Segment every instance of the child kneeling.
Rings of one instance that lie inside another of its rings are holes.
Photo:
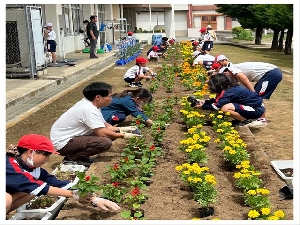
[[[209,100],[203,101],[198,101],[199,104],[194,107],[201,108],[205,110],[210,110],[214,109],[223,111],[224,113],[229,112],[231,117],[234,118],[233,125],[240,126],[247,126],[247,124],[252,123],[251,119],[256,119],[260,117],[264,113],[265,109],[262,98],[255,92],[251,91],[245,87],[241,86],[232,78],[224,74],[218,74],[210,76],[208,83],[211,93],[217,93],[216,97]]]

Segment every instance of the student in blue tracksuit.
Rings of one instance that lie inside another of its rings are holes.
[[[223,74],[217,74],[210,77],[208,83],[211,93],[217,93],[216,98],[204,101],[199,101],[199,104],[195,107],[200,108],[207,110],[214,110],[212,109],[220,110],[224,112],[229,112],[231,117],[236,120],[234,121],[235,125],[243,126],[251,123],[251,119],[257,119],[264,113],[265,109],[262,98],[255,92],[251,91],[244,87],[239,85],[234,79],[227,75]]]
[[[68,190],[72,184],[67,180],[58,180],[55,176],[50,174],[44,169],[40,167],[48,161],[51,154],[59,154],[55,149],[50,139],[44,136],[36,134],[29,134],[22,136],[18,143],[17,147],[10,145],[7,152],[6,161],[6,214],[12,211],[33,199],[35,196],[46,195],[70,197],[79,200],[79,195],[77,190]],[[93,196],[89,199],[93,205],[105,210],[118,210],[119,206],[115,203],[105,199]]]
[[[109,106],[103,107],[100,108],[102,114],[107,123],[113,125],[118,124],[124,121],[129,114],[135,117],[141,116],[144,121],[149,125],[152,125],[152,120],[146,116],[141,108],[142,104],[146,103],[150,103],[152,100],[152,96],[150,92],[146,89],[142,88],[140,88],[133,90],[126,90],[121,93],[116,93],[112,96],[112,100]]]

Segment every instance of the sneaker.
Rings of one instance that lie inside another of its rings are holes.
[[[240,121],[233,126],[237,126],[235,127],[239,126],[246,126],[252,122],[251,120],[243,120],[245,121]]]
[[[137,87],[142,87],[144,85],[140,82],[135,83],[139,86]]]
[[[134,83],[132,83],[128,85],[130,86],[128,87],[139,87],[138,84]]]
[[[65,165],[83,165],[87,167],[88,167],[93,163],[91,162],[87,162],[89,161],[85,158],[84,158],[81,160],[76,160],[76,161],[71,159],[67,156],[65,156],[62,162]]]
[[[252,128],[260,128],[265,127],[267,126],[267,122],[265,121],[257,120],[252,121],[251,123],[247,124],[247,127]]]

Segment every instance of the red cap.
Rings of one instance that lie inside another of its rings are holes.
[[[202,28],[198,31],[202,33],[206,32],[207,29],[206,28]]]
[[[153,45],[152,50],[159,50],[159,47],[158,46],[154,46]]]
[[[147,60],[145,58],[141,57],[137,57],[136,60],[137,65],[138,64],[143,63],[147,63]]]
[[[222,66],[218,63],[213,63],[211,67],[211,69],[215,69],[213,70],[218,69]]]
[[[170,38],[169,43],[174,43],[174,41],[175,40],[171,39]]]
[[[133,32],[129,31],[127,34],[128,36],[132,36]]]
[[[28,149],[34,150],[38,150],[48,152],[55,154],[59,154],[54,148],[53,144],[50,139],[42,135],[34,134],[29,134],[22,136],[17,145],[18,147],[22,147]]]

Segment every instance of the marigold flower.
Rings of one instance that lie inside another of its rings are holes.
[[[150,150],[153,150],[151,151],[155,150],[155,145],[151,145],[150,148]]]
[[[256,191],[254,190],[249,190],[247,193],[247,194],[252,195],[256,195]]]
[[[268,219],[266,220],[279,220],[279,218],[275,216],[271,216],[266,218]]]
[[[279,218],[284,218],[285,215],[283,211],[282,210],[278,210],[274,212],[274,216],[278,217]]]
[[[88,181],[92,178],[90,176],[86,176],[85,179],[87,181]]]
[[[269,215],[270,213],[270,208],[262,208],[261,211],[263,215]]]
[[[258,212],[255,210],[250,210],[248,214],[248,217],[251,218],[256,218],[260,216],[259,212]]]

